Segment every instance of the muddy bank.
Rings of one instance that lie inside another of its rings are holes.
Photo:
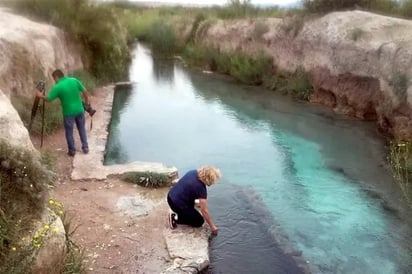
[[[412,89],[410,85],[412,77],[412,40],[408,38],[412,25],[411,21],[388,17],[360,11],[336,12],[317,18],[251,19],[224,21],[207,21],[202,23],[198,29],[195,40],[198,45],[205,45],[216,48],[224,52],[239,51],[248,54],[264,52],[272,58],[273,73],[292,72],[302,68],[309,73],[314,92],[310,98],[311,102],[329,106],[339,113],[362,119],[375,121],[381,131],[400,139],[412,139]]]

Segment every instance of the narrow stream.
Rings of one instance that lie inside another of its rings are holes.
[[[298,102],[259,88],[240,85],[223,77],[187,70],[180,64],[169,61],[153,61],[149,50],[139,44],[135,50],[129,78],[138,84],[131,90],[120,90],[116,93],[105,164],[123,163],[136,160],[155,161],[178,167],[180,174],[204,164],[211,164],[220,168],[224,176],[219,184],[209,189],[209,202],[212,215],[220,229],[219,235],[211,241],[211,273],[300,273],[303,260],[312,273],[412,273],[412,233],[409,209],[403,198],[386,165],[383,140],[375,133],[375,125],[338,116],[325,109]]]

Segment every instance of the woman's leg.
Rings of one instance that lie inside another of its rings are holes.
[[[175,206],[172,200],[168,197],[167,196],[167,200],[169,205],[173,212],[177,213],[177,219],[176,223],[179,224],[185,224],[194,227],[200,227],[204,224],[204,219],[202,215],[194,208],[189,208],[183,209],[183,210]]]

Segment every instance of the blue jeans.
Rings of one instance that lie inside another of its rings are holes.
[[[82,145],[82,149],[83,151],[88,150],[88,145],[86,132],[85,125],[85,117],[84,112],[75,116],[64,116],[64,124],[66,139],[68,145],[68,149],[69,153],[74,153],[76,152],[75,143],[73,136],[73,127],[75,122],[76,124]]]

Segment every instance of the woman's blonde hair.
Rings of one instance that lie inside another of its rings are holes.
[[[217,182],[221,177],[221,173],[220,170],[214,167],[210,166],[202,166],[197,170],[199,179],[205,184],[205,185],[210,186]]]

